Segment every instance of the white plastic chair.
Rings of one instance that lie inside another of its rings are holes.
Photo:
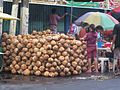
[[[117,59],[114,59],[113,62],[113,72],[115,72],[115,67],[117,63]]]
[[[103,57],[98,57],[98,61],[100,61],[101,65],[101,73],[104,73],[105,66],[105,62],[107,62],[107,65],[109,66],[107,66],[110,72],[109,65],[109,58]]]

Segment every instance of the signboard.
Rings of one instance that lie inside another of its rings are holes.
[[[120,6],[120,0],[109,0],[111,10],[112,9]]]
[[[105,2],[73,2],[72,4],[70,0],[69,3],[66,5],[71,6],[83,7],[90,8],[104,8],[102,9],[106,8],[109,9],[108,4]]]

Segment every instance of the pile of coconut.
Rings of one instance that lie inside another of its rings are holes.
[[[16,74],[31,75],[44,76],[49,77],[62,76],[77,75],[81,73],[86,71],[88,67],[88,65],[86,57],[87,52],[86,51],[86,42],[82,40],[75,40],[75,38],[71,36],[63,34],[52,34],[49,29],[45,31],[41,32],[32,31],[34,32],[32,34],[24,35],[19,35],[15,36],[9,35],[6,33],[3,34],[2,39],[2,46],[5,54],[3,57],[5,62],[5,66],[4,70],[7,71],[11,71],[11,73]]]

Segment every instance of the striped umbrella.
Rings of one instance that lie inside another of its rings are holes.
[[[95,24],[96,26],[99,25],[104,26],[102,27],[106,30],[112,30],[114,27],[114,25],[119,23],[115,18],[105,13],[99,12],[89,12],[85,14],[78,18],[75,22],[76,23],[80,23],[81,21],[86,22],[90,24]]]

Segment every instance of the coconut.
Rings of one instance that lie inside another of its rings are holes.
[[[11,71],[11,73],[15,74],[17,72],[15,68],[14,67]]]
[[[54,47],[53,45],[53,50],[58,50],[59,47],[56,45]]]
[[[36,70],[34,74],[37,76],[38,76],[42,73],[38,70],[37,71]]]
[[[24,75],[30,75],[30,70],[29,69],[25,69],[23,72]]]
[[[63,52],[65,50],[64,47],[60,47],[59,50],[61,52]]]
[[[38,69],[37,65],[36,67],[35,65],[33,68],[34,71],[37,71]]]
[[[73,67],[76,67],[77,66],[77,62],[73,61],[72,64]]]
[[[44,74],[44,76],[48,77],[49,76],[49,72],[47,71],[45,71]]]
[[[20,69],[20,66],[17,64],[14,66],[16,70]]]
[[[51,46],[52,44],[53,46],[57,44],[56,41],[52,40],[51,42]]]
[[[40,66],[39,69],[42,73],[45,69],[45,67],[44,66]]]
[[[64,61],[65,57],[64,59],[64,56],[60,56],[59,59],[60,61]]]
[[[69,72],[69,68],[64,68],[64,70],[65,74],[67,72]]]
[[[21,67],[22,70],[28,69],[27,68],[26,64],[22,64]]]
[[[2,41],[2,45],[4,52],[5,53],[3,57],[5,62],[5,69],[3,70],[9,71],[10,69],[11,73],[18,74],[29,75],[33,75],[40,76],[40,75],[49,77],[62,76],[76,75],[81,73],[81,71],[84,72],[88,69],[88,62],[86,59],[87,52],[86,49],[86,42],[83,40],[75,40],[75,38],[69,35],[61,34],[52,34],[50,30],[46,30],[48,31],[39,32],[33,31],[33,33],[32,34],[24,35],[20,35],[14,36],[6,34],[3,34]]]
[[[65,73],[64,72],[60,72],[60,76],[65,76]]]

